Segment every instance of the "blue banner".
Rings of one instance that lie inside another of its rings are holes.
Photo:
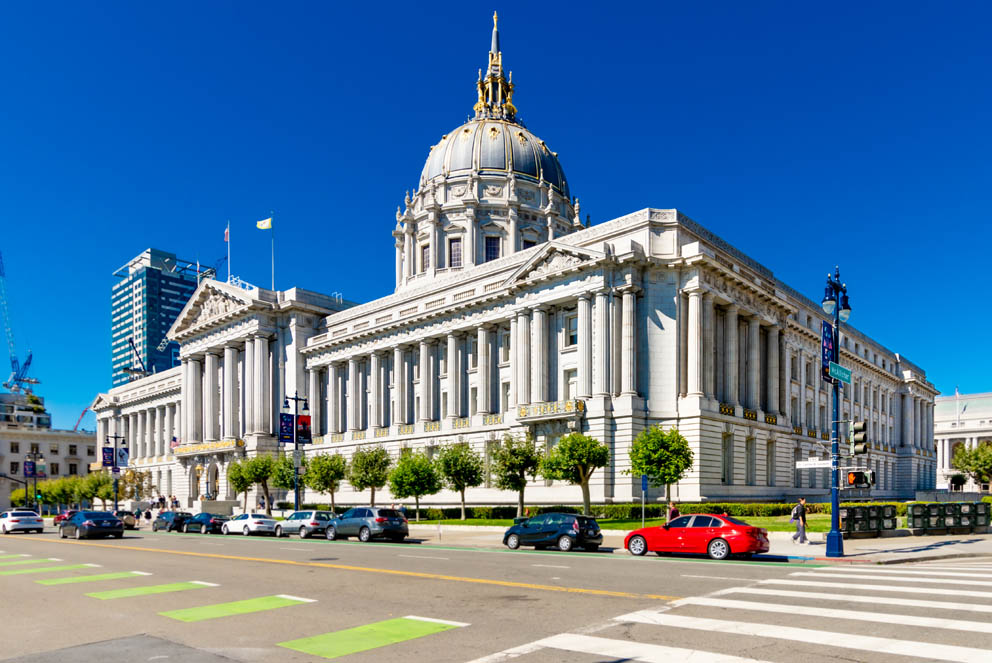
[[[23,465],[24,477],[35,477],[35,461],[26,460]]]
[[[294,444],[294,435],[293,414],[280,413],[279,428],[279,442],[283,444]]]
[[[832,324],[826,321],[822,321],[821,342],[821,375],[822,379],[833,384],[833,379],[829,373],[830,362],[834,361],[834,337]]]
[[[104,446],[106,447],[102,447],[102,467],[114,467],[114,451],[113,447],[108,447]]]

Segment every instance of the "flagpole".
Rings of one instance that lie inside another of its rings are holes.
[[[228,265],[228,275],[227,282],[230,283],[231,277],[231,253],[230,230],[230,222],[228,219],[227,232]]]
[[[271,246],[271,290],[275,291],[274,284],[274,225],[271,220],[274,215],[273,211],[270,209],[270,218]]]

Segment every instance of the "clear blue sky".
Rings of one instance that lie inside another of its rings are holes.
[[[486,65],[493,8],[499,10],[504,62],[513,72],[520,117],[559,154],[572,188],[595,224],[647,206],[678,208],[766,265],[788,284],[818,299],[826,272],[839,262],[852,294],[853,324],[923,367],[941,392],[992,390],[988,350],[990,210],[990,12],[988,3],[848,3],[844,6],[783,2],[646,3],[641,9],[618,3],[419,3],[6,3],[0,10],[0,58],[4,71],[0,109],[0,248],[7,266],[11,312],[19,351],[35,350],[34,371],[59,427],[70,427],[96,393],[109,388],[109,299],[113,270],[150,245],[209,265],[224,255],[223,226],[232,223],[234,273],[257,284],[269,284],[268,235],[252,225],[274,211],[277,236],[276,286],[340,292],[360,302],[390,293],[393,282],[392,226],[405,190],[415,187],[430,146],[471,113],[477,69]]]

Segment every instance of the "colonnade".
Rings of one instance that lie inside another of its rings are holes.
[[[179,401],[172,401],[165,403],[151,404],[147,406],[130,407],[125,411],[111,417],[97,418],[97,437],[99,444],[113,446],[113,440],[108,439],[110,435],[123,436],[118,442],[118,446],[127,446],[132,459],[163,457],[170,453],[172,438],[178,438],[182,407]]]

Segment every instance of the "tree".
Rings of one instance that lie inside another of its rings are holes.
[[[274,457],[267,455],[258,455],[242,462],[242,471],[245,479],[252,485],[259,484],[262,489],[263,495],[265,499],[265,509],[266,515],[271,515],[271,502],[268,485],[268,482],[272,477],[275,471],[276,461]]]
[[[341,481],[345,479],[347,472],[347,466],[344,457],[339,454],[319,454],[309,459],[303,476],[303,480],[306,486],[318,493],[329,493],[331,498],[331,509],[333,513],[336,509],[335,500],[335,492],[339,489]]]
[[[16,507],[24,505],[26,500],[27,495],[24,488],[19,488],[14,490],[10,494],[10,499],[11,505]]]
[[[389,474],[389,483],[392,494],[401,499],[414,497],[416,506],[416,520],[419,521],[419,501],[420,497],[437,493],[443,486],[436,464],[423,452],[401,454],[396,466]]]
[[[608,463],[610,454],[608,446],[589,436],[574,432],[563,437],[543,458],[540,468],[541,475],[550,480],[565,480],[572,484],[581,486],[583,499],[583,513],[590,516],[590,503],[589,482],[594,471]]]
[[[377,488],[381,488],[386,484],[391,460],[385,448],[380,445],[361,446],[354,452],[349,469],[348,479],[354,489],[360,491],[371,487],[371,506],[375,506],[375,492]]]
[[[291,454],[283,454],[276,459],[275,468],[272,477],[272,482],[273,486],[289,491],[293,491],[295,487],[294,484],[294,469],[293,458]]]
[[[245,475],[243,465],[243,461],[233,461],[228,464],[227,470],[228,484],[236,495],[244,493],[243,511],[248,512],[247,508],[248,492],[251,488],[253,484]]]
[[[984,442],[972,448],[968,448],[964,445],[960,446],[954,454],[951,463],[952,467],[968,476],[975,484],[979,485],[992,479],[992,443]]]
[[[528,433],[522,437],[515,437],[508,434],[504,436],[502,443],[495,452],[493,458],[494,464],[493,469],[496,486],[502,490],[512,490],[518,492],[518,505],[517,516],[521,517],[524,513],[524,493],[528,480],[529,475],[531,481],[536,478],[543,455],[532,436]]]
[[[68,477],[63,477],[52,481],[52,487],[50,491],[52,500],[56,506],[57,510],[61,509],[62,505],[68,506],[72,501],[74,496],[72,486]]]
[[[658,425],[643,430],[633,441],[630,452],[631,468],[625,473],[637,475],[646,475],[653,485],[666,485],[666,500],[671,501],[671,485],[681,480],[692,466],[694,458],[693,452],[687,440],[679,432],[677,428],[672,428],[666,432]]]
[[[107,507],[107,501],[113,499],[113,481],[111,477],[102,471],[88,474],[83,480],[87,485],[87,490],[92,492],[93,496],[101,500],[105,511]]]
[[[459,442],[443,447],[440,451],[437,462],[440,472],[445,481],[450,488],[459,492],[461,504],[461,520],[466,520],[465,505],[465,488],[479,486],[483,482],[484,476],[483,461],[479,454],[473,451],[467,442]]]

